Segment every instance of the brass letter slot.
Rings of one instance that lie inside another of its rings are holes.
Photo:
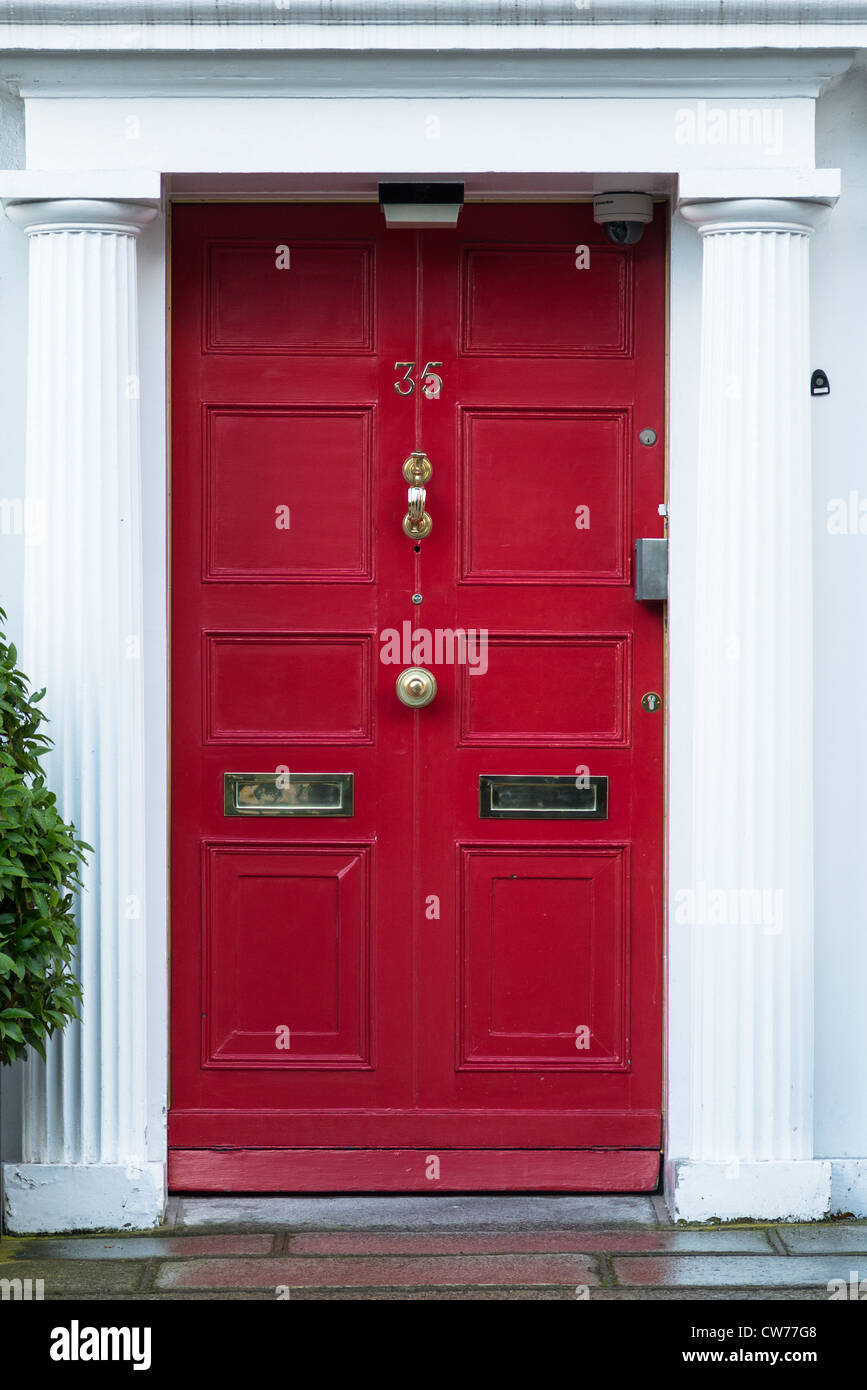
[[[483,775],[479,776],[479,818],[530,819],[590,819],[603,820],[608,818],[608,776],[538,775]]]
[[[354,773],[259,773],[224,773],[224,815],[228,817],[254,816],[329,817],[353,817]]]

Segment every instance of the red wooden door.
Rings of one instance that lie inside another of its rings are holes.
[[[646,1189],[656,1185],[660,1139],[663,712],[647,693],[663,694],[662,607],[634,600],[632,538],[662,534],[664,399],[664,229],[659,215],[636,248],[610,247],[587,206],[466,206],[455,231],[388,231],[378,207],[177,206],[173,220],[172,709],[172,1091],[169,1177],[174,1188],[271,1190]],[[407,537],[404,461],[416,449],[432,463],[424,504],[434,524],[426,539]],[[394,683],[409,664],[431,670],[439,688],[426,708],[406,708]]]

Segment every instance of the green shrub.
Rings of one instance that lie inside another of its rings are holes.
[[[73,912],[74,892],[80,888],[79,868],[91,846],[75,838],[74,827],[60,819],[54,794],[46,788],[39,759],[52,742],[40,729],[47,718],[37,706],[45,691],[29,694],[27,680],[17,668],[17,652],[0,631],[0,1063],[8,1064],[22,1056],[29,1045],[45,1058],[44,1040],[78,1014],[81,987],[71,970],[78,934]],[[0,621],[7,616],[0,608]]]

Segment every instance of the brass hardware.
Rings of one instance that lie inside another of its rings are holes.
[[[528,819],[608,819],[608,776],[587,776],[585,785],[572,776],[548,775],[483,775],[479,776],[479,818]]]
[[[354,773],[298,773],[285,771],[281,773],[245,773],[229,772],[224,774],[224,815],[228,817],[254,816],[329,817],[352,817],[354,813]]]
[[[424,486],[432,476],[432,464],[423,450],[414,450],[406,459],[402,467],[403,478],[411,485],[408,491],[408,510],[403,522],[404,533],[413,540],[422,539],[429,535],[432,528],[432,521],[425,509],[426,491]]]
[[[411,453],[404,463],[402,468],[404,479],[410,484],[416,486],[422,486],[428,482],[432,475],[432,466],[430,460],[422,450],[416,450]]]
[[[397,694],[402,703],[412,708],[422,708],[431,703],[437,692],[437,682],[432,673],[421,667],[408,667],[399,674],[396,683]]]
[[[432,528],[432,521],[425,509],[426,491],[424,487],[418,486],[413,486],[408,489],[408,510],[403,522],[403,529],[406,535],[412,539],[422,539],[429,535]]]

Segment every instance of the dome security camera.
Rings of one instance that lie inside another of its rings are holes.
[[[604,193],[593,198],[594,222],[604,225],[609,241],[618,246],[632,246],[641,239],[645,225],[653,220],[653,200],[650,195],[639,193]]]

